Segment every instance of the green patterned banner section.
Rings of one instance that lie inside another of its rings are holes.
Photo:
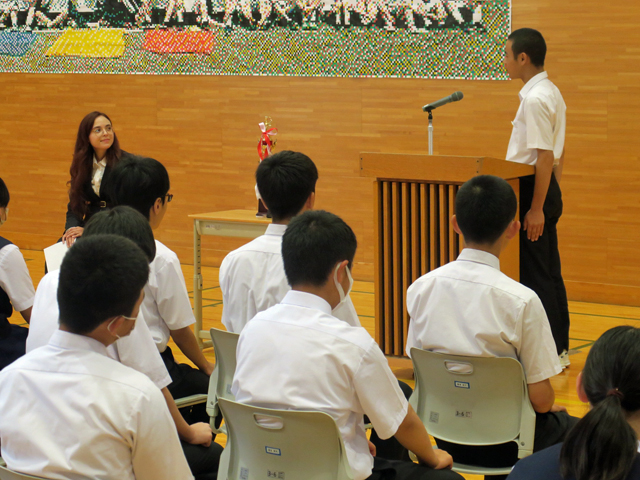
[[[502,65],[504,45],[510,30],[511,0],[351,0],[296,0],[227,0],[222,4],[199,0],[189,6],[186,0],[170,0],[165,4],[112,0],[121,10],[105,12],[107,0],[90,8],[67,0],[57,0],[57,11],[39,11],[44,2],[36,2],[37,6],[2,14],[4,31],[0,32],[0,72],[52,73],[161,74],[353,77],[503,80],[508,77]]]

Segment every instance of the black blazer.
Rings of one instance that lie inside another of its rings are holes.
[[[87,200],[88,210],[83,219],[71,210],[71,206],[69,201],[66,216],[65,231],[72,227],[84,227],[85,223],[96,213],[105,208],[111,208],[112,203],[109,197],[109,179],[112,167],[106,166],[102,179],[99,194],[97,196],[92,188],[91,179],[83,186],[84,195]],[[120,161],[124,159],[133,156],[122,150]]]

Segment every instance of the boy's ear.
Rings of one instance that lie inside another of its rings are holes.
[[[580,372],[577,377],[576,380],[576,388],[578,396],[579,399],[584,403],[588,403],[589,401],[586,394],[584,390],[582,379],[582,372]]]
[[[309,195],[309,196],[305,204],[306,209],[309,210],[313,210],[315,202],[315,191]]]
[[[506,231],[507,235],[506,236],[508,240],[512,239],[517,235],[520,230],[521,226],[521,222],[518,220],[513,220],[508,226]]]
[[[450,222],[455,232],[462,236],[464,236],[463,235],[459,227],[456,216],[455,214],[451,217]]]

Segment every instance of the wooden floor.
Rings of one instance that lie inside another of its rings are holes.
[[[556,402],[567,407],[570,414],[583,417],[587,407],[579,400],[575,391],[576,376],[583,368],[587,353],[594,342],[603,332],[617,325],[640,325],[640,307],[633,307],[575,302],[569,302],[571,320],[570,341],[570,354],[571,366],[562,373],[551,379],[556,395]],[[204,288],[203,295],[203,317],[205,330],[214,327],[221,328],[222,297],[218,283],[218,269],[213,267],[203,267]],[[372,283],[355,281],[351,296],[362,324],[373,336],[375,331],[374,314],[374,296]],[[22,251],[36,286],[44,274],[44,254],[40,251]],[[183,265],[182,267],[190,297],[193,298],[193,265]],[[414,383],[407,368],[395,368],[396,375],[413,386]],[[189,362],[171,342],[177,361]],[[24,323],[21,316],[14,314],[10,321],[20,324]],[[209,349],[204,352],[209,359],[214,360],[213,351]],[[218,436],[217,441],[224,445],[227,440],[222,436]],[[469,479],[476,479],[481,477],[465,476]]]

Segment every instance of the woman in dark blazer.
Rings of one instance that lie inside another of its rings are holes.
[[[110,119],[106,114],[95,111],[86,115],[81,122],[78,131],[72,162],[70,169],[71,178],[69,182],[69,200],[66,218],[65,230],[62,240],[69,246],[82,234],[85,222],[94,214],[101,210],[110,206],[110,200],[108,196],[108,181],[111,169],[116,165],[123,156],[129,155],[120,149],[119,143]]]

